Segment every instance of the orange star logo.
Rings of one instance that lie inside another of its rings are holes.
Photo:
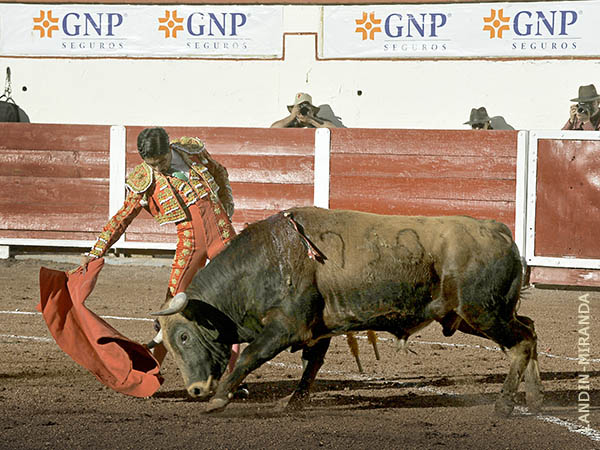
[[[362,40],[374,40],[375,34],[377,32],[382,32],[381,28],[378,26],[381,22],[381,19],[376,19],[373,11],[368,16],[366,12],[363,12],[363,15],[361,19],[356,19],[355,21],[357,26],[354,32],[362,33]]]
[[[49,37],[47,38],[52,38],[53,31],[58,31],[59,29],[58,25],[56,25],[60,19],[52,17],[52,10],[44,11],[40,9],[40,13],[39,17],[34,17],[33,20],[34,24],[39,24],[33,26],[33,30],[40,32],[40,38]]]
[[[183,31],[184,29],[182,25],[184,19],[177,16],[177,10],[169,11],[165,9],[165,17],[158,19],[159,23],[165,25],[159,25],[158,30],[165,32],[165,38],[177,38],[177,31]]]
[[[494,10],[496,9],[490,9],[490,16],[483,18],[484,22],[488,24],[483,26],[483,31],[490,31],[490,39],[497,38],[503,39],[503,31],[511,29],[508,24],[510,17],[505,17],[502,9]]]

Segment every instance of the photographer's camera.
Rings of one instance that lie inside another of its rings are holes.
[[[593,108],[591,103],[578,103],[577,106],[577,113],[580,114],[584,114],[591,115]]]

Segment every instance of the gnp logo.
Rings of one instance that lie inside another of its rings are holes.
[[[88,12],[82,13],[75,11],[68,12],[63,15],[55,15],[54,10],[40,10],[38,16],[33,18],[33,31],[40,34],[36,35],[41,39],[55,39],[55,32],[60,40],[61,48],[65,50],[81,51],[96,50],[115,50],[124,48],[123,42],[115,37],[115,30],[123,24],[123,15],[115,12]]]
[[[69,12],[60,17],[54,17],[53,10],[40,10],[39,16],[33,18],[33,31],[39,31],[39,38],[53,38],[53,32],[57,31],[69,37],[91,36],[98,37],[113,37],[115,29],[123,23],[123,15],[119,13],[109,12],[87,13]]]
[[[181,17],[178,10],[165,10],[164,16],[158,18],[158,30],[164,32],[164,39],[177,39],[180,31],[186,39],[185,45],[188,49],[205,51],[244,50],[248,49],[248,40],[239,36],[240,29],[248,23],[248,14],[236,12],[207,13],[197,11]]]
[[[239,28],[243,27],[247,22],[247,15],[243,13],[212,13],[194,12],[185,17],[180,17],[177,10],[170,11],[165,9],[165,16],[158,19],[159,25],[158,30],[165,33],[165,38],[178,38],[177,33],[187,31],[188,35],[193,37],[208,36],[233,37],[238,35]]]
[[[354,32],[361,33],[361,40],[375,40],[376,33],[382,32],[389,38],[437,38],[439,29],[445,26],[449,15],[442,13],[429,13],[409,14],[392,13],[388,15],[384,19],[377,19],[374,12],[362,12],[362,18],[354,20],[357,26]],[[383,28],[380,26],[383,20]]]
[[[571,10],[553,10],[549,11],[533,10],[523,10],[516,13],[511,17],[505,15],[503,9],[491,9],[489,16],[483,18],[484,25],[482,30],[489,32],[489,39],[504,39],[504,32],[514,32],[514,40],[525,39],[549,39],[553,38],[563,40],[570,37],[570,30],[574,24],[578,21],[579,15],[577,11]],[[524,48],[532,48],[528,43]],[[518,47],[518,44],[513,44],[514,49]],[[571,45],[575,45],[574,41]]]

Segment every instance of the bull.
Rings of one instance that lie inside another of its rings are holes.
[[[209,264],[197,274],[185,294],[179,294],[158,313],[166,347],[175,358],[190,397],[205,399],[213,395],[207,406],[207,412],[223,410],[231,400],[232,394],[248,374],[286,349],[301,350],[305,361],[303,373],[287,404],[287,408],[302,408],[308,400],[310,388],[323,362],[332,336],[363,330],[386,331],[405,343],[409,336],[434,321],[441,323],[444,335],[450,336],[457,330],[489,339],[497,343],[510,357],[510,368],[495,406],[496,413],[507,416],[512,412],[519,384],[524,376],[527,406],[534,412],[540,409],[543,397],[537,358],[537,339],[532,319],[516,314],[522,286],[523,265],[509,228],[493,220],[477,220],[466,216],[432,217],[385,216],[359,212],[303,207],[281,212],[246,228]],[[223,377],[233,343],[248,343],[232,372]]]

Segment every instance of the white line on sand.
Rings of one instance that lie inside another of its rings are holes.
[[[125,317],[117,316],[105,315],[99,317],[106,319],[122,320],[129,321],[154,321],[150,318],[137,318]],[[41,315],[41,312],[21,311],[16,310],[14,311],[0,311],[0,314],[5,314],[26,315]]]
[[[566,428],[570,432],[582,435],[594,441],[600,441],[600,431],[590,427],[586,427],[552,416],[542,414],[538,414],[534,417],[539,420]],[[415,340],[416,343],[428,345],[439,345],[455,347],[477,348],[490,351],[501,351],[501,348],[495,347],[466,344],[456,344],[440,342],[422,341]],[[381,377],[375,377],[338,371],[322,370],[322,373],[337,375],[343,375],[350,378],[364,380],[384,379]],[[457,396],[458,393],[433,387],[411,385],[411,388],[423,391],[444,395]],[[0,334],[0,338],[6,338],[22,340],[30,340],[44,342],[54,342],[53,339],[33,336],[20,336],[16,335]],[[266,363],[275,367],[300,369],[303,367],[298,364],[288,364],[270,361]],[[152,319],[144,318],[133,318],[113,316],[101,316],[104,318],[110,318],[118,320],[129,320],[152,321]],[[37,312],[15,311],[0,311],[0,314],[21,314],[30,315],[41,314]],[[578,360],[578,358],[567,357],[548,354],[544,352],[539,352],[549,357],[571,360]],[[525,407],[518,406],[514,409],[522,415],[530,415]],[[600,360],[589,360],[596,363]]]

